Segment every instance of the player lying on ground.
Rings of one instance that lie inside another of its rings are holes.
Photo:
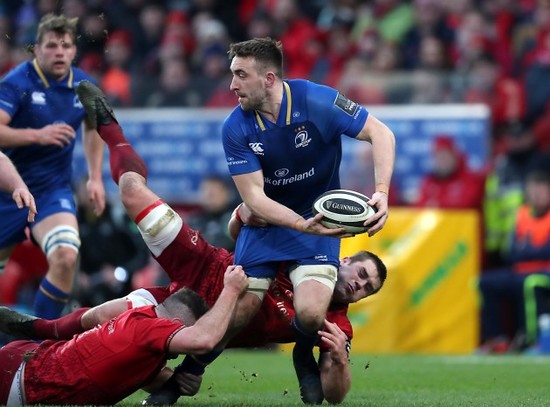
[[[234,260],[233,254],[223,249],[210,246],[198,232],[190,229],[174,211],[146,186],[146,166],[123,136],[121,129],[106,110],[100,110],[104,98],[93,99],[95,108],[89,108],[89,98],[80,97],[92,117],[98,109],[103,114],[99,115],[99,133],[106,140],[110,151],[112,176],[119,187],[122,202],[129,216],[134,219],[153,255],[169,276],[172,282],[169,287],[157,287],[137,290],[126,297],[108,302],[92,309],[81,309],[58,320],[35,319],[22,323],[12,323],[24,320],[8,309],[0,309],[0,329],[13,334],[21,334],[38,339],[53,338],[68,339],[74,334],[93,327],[133,307],[161,302],[173,291],[185,286],[194,289],[211,305],[216,299],[222,287],[223,272]],[[319,362],[324,395],[327,400],[334,403],[342,401],[349,390],[351,380],[348,360],[349,342],[352,337],[352,327],[346,315],[348,304],[359,300],[378,291],[386,278],[386,268],[378,257],[368,252],[360,252],[353,256],[342,258],[332,304],[327,315],[328,322],[320,345],[321,351]],[[285,273],[281,271],[268,291],[259,313],[243,332],[231,342],[230,346],[247,347],[262,346],[271,342],[294,342],[294,335],[290,323],[294,314],[292,298],[292,284]],[[197,391],[204,368],[209,362],[198,357],[186,360],[177,371],[186,373],[179,376],[184,395],[193,395]],[[163,403],[170,404],[179,398],[180,392],[175,378],[167,382],[171,397]],[[239,219],[235,215],[230,222],[233,236],[237,235],[240,225]],[[253,220],[247,208],[243,205],[238,213],[246,221]]]
[[[0,405],[56,404],[61,405],[112,405],[119,402],[140,388],[148,385],[155,386],[154,380],[166,364],[167,359],[186,353],[204,353],[214,348],[224,335],[234,313],[238,298],[249,284],[241,266],[230,266],[225,274],[224,280],[225,286],[217,301],[210,311],[200,296],[191,290],[184,288],[169,296],[159,305],[142,307],[130,310],[100,326],[78,335],[67,341],[57,341],[47,340],[40,343],[29,340],[14,341],[0,349]]]
[[[29,211],[27,219],[28,222],[33,222],[37,211],[34,198],[12,162],[4,153],[0,151],[0,190],[10,193],[18,208],[21,209],[26,206]]]

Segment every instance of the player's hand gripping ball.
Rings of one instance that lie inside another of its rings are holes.
[[[342,227],[348,232],[354,234],[359,234],[367,231],[368,227],[364,226],[363,223],[375,214],[376,208],[367,204],[370,198],[360,193],[354,191],[342,189],[326,191],[314,201],[312,209],[314,216],[321,212],[325,215],[320,222],[327,228],[337,228]]]

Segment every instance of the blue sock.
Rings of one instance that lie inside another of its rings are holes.
[[[35,316],[45,319],[55,319],[60,317],[63,310],[68,301],[69,294],[62,291],[49,282],[45,277],[43,279],[35,295],[34,306],[34,312]]]

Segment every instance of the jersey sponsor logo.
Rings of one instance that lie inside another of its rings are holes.
[[[290,171],[286,168],[283,168],[276,170],[274,174],[279,178],[282,178],[289,174]]]
[[[339,92],[334,103],[335,105],[351,116],[355,116],[353,115],[358,111],[359,107],[357,103],[350,100],[340,93]]]
[[[304,147],[308,146],[311,141],[311,139],[308,134],[309,133],[305,130],[301,130],[295,137],[295,147],[298,148]]]
[[[324,261],[324,262],[328,261],[328,259],[327,255],[317,255],[313,258],[318,261]]]
[[[246,164],[249,162],[246,160],[237,160],[233,157],[228,157],[226,162],[228,166],[237,165]]]
[[[281,176],[282,172],[280,171],[286,170],[285,168],[277,170],[274,174],[280,179],[273,179],[269,177],[264,177],[264,184],[269,185],[278,186],[282,186],[305,180],[315,175],[315,170],[313,166],[311,169],[302,173],[293,175],[289,177],[286,177],[288,174]]]
[[[31,102],[32,104],[41,105],[45,105],[46,103],[46,97],[44,92],[38,92],[36,91],[31,94]]]
[[[254,153],[254,154],[263,156],[264,154],[263,143],[259,142],[255,142],[253,143],[249,143],[249,146]]]

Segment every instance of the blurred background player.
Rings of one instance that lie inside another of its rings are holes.
[[[9,195],[0,193],[0,274],[4,269],[8,259],[17,244],[25,239],[25,228],[29,226],[33,240],[40,245],[47,258],[49,267],[35,295],[34,314],[47,318],[54,318],[60,315],[68,299],[72,286],[80,244],[75,205],[71,188],[72,160],[76,134],[85,116],[85,112],[73,89],[79,81],[90,78],[80,70],[71,66],[76,54],[76,18],[48,14],[42,18],[38,27],[34,49],[35,58],[16,67],[0,82],[0,147],[13,162],[35,198],[40,211],[36,216],[35,222],[29,225],[26,214],[14,207]],[[92,128],[86,128],[83,140],[89,170],[88,193],[98,215],[104,210],[105,195],[101,174],[103,143],[99,137],[91,137],[97,132]]]

